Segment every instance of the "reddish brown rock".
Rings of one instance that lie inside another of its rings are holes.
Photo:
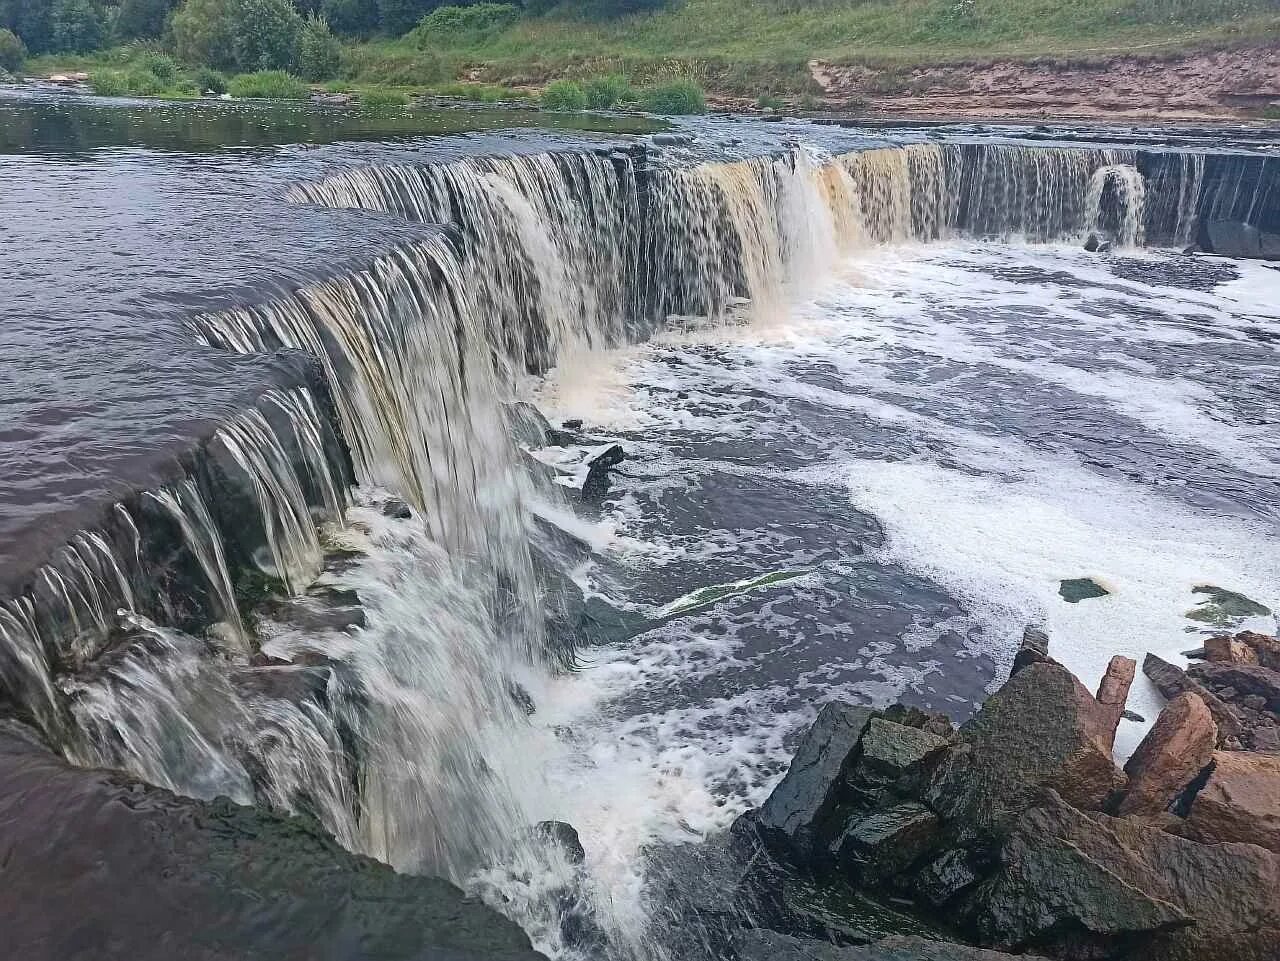
[[[1242,641],[1230,636],[1223,635],[1207,639],[1204,645],[1205,659],[1212,662],[1243,664],[1260,664],[1257,652],[1254,648]]]
[[[1148,652],[1143,663],[1143,671],[1166,699],[1172,699],[1185,692],[1192,693],[1201,698],[1209,709],[1218,728],[1219,747],[1233,740],[1237,747],[1242,728],[1240,721],[1225,702],[1206,687],[1177,667]]]
[[[1236,635],[1235,639],[1251,648],[1256,656],[1256,662],[1271,669],[1280,670],[1280,639],[1254,632],[1242,632]]]
[[[1124,768],[1130,779],[1129,788],[1119,807],[1119,813],[1148,815],[1162,813],[1211,761],[1217,741],[1217,727],[1208,708],[1200,698],[1191,693],[1183,693],[1167,704]]]
[[[1261,698],[1266,707],[1273,711],[1280,711],[1280,672],[1259,665],[1205,662],[1192,666],[1187,675],[1218,693],[1219,697],[1225,701],[1233,701],[1247,697]]]
[[[1187,835],[1203,842],[1243,842],[1257,845],[1280,853],[1280,755],[1220,751],[1213,755],[1214,769],[1206,784],[1193,801],[1187,823]]]
[[[1135,676],[1137,662],[1127,657],[1117,655],[1112,658],[1104,675],[1100,682],[1096,698],[1100,725],[1099,736],[1100,742],[1106,751],[1112,750],[1118,724],[1124,712],[1129,691]]]

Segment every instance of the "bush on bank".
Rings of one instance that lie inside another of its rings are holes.
[[[27,54],[26,46],[18,36],[10,30],[0,28],[0,70],[11,72],[17,72],[25,61]]]
[[[310,94],[309,87],[298,78],[282,70],[266,70],[234,76],[227,82],[227,91],[232,97],[256,99],[307,99]]]
[[[574,81],[566,80],[558,80],[548,85],[543,92],[541,98],[541,105],[546,110],[563,112],[584,110],[587,105],[586,95],[581,86]]]
[[[647,87],[641,91],[641,102],[645,110],[655,114],[676,115],[692,115],[706,113],[706,101],[702,88],[692,80],[682,79]]]

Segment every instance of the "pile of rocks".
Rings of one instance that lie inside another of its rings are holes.
[[[760,809],[743,816],[733,828],[739,855],[754,864],[751,924],[782,930],[736,932],[738,958],[894,959],[898,958],[989,959],[1003,956],[976,948],[1065,959],[1276,961],[1280,956],[1280,754],[1242,750],[1246,744],[1273,743],[1256,733],[1274,722],[1280,693],[1277,640],[1252,634],[1213,640],[1206,645],[1207,660],[1187,673],[1151,658],[1146,670],[1171,699],[1122,771],[1113,761],[1111,747],[1137,665],[1127,658],[1115,657],[1095,696],[1048,654],[1047,639],[1030,631],[1008,682],[958,732],[943,718],[900,706],[882,711],[841,703],[828,703],[802,741],[786,776]],[[888,940],[853,948],[795,939],[797,934],[844,942],[837,928],[796,930],[784,912],[761,910],[772,870],[799,871],[819,884],[869,892],[937,926],[925,948]],[[760,869],[761,859],[787,868]]]

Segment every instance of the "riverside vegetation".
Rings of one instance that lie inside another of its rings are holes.
[[[392,90],[406,97],[426,93],[485,101],[532,99],[541,92],[545,106],[556,111],[634,106],[661,113],[695,113],[705,110],[704,92],[756,99],[758,107],[778,107],[785,96],[802,106],[822,92],[809,63],[866,64],[889,86],[905,84],[911,66],[945,59],[1043,56],[1074,59],[1145,49],[1157,52],[1280,38],[1280,8],[1274,0],[1083,0],[1070,4],[1033,0],[589,0],[456,3],[425,0],[0,0],[0,70],[39,74],[83,70],[97,93],[177,97],[229,92],[234,96],[305,97],[311,84],[323,84],[329,93],[369,98],[372,90]],[[381,107],[395,103],[382,94]]]

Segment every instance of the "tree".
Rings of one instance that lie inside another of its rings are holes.
[[[302,19],[289,0],[188,0],[173,14],[172,27],[176,51],[183,60],[227,70],[250,71],[289,68],[293,62]]]
[[[378,29],[379,17],[379,9],[376,0],[322,0],[321,13],[333,30],[341,35],[368,37]]]
[[[52,47],[53,39],[51,13],[51,0],[0,0],[0,26],[9,29],[20,38],[31,53],[41,53],[49,51]]]
[[[166,20],[175,5],[174,0],[121,0],[116,25],[116,32],[122,39],[147,39],[159,37],[164,31]]]
[[[303,79],[312,82],[327,80],[337,75],[340,63],[340,46],[324,19],[312,15],[306,18],[299,33],[295,53],[295,73]]]
[[[383,32],[396,37],[401,36],[415,27],[422,18],[436,8],[449,0],[377,0],[380,25]]]
[[[28,54],[24,43],[17,35],[8,28],[0,27],[0,71],[17,72]]]
[[[81,53],[98,49],[102,44],[105,32],[105,24],[102,10],[91,0],[54,0],[51,10],[52,36],[52,46],[54,50]]]

